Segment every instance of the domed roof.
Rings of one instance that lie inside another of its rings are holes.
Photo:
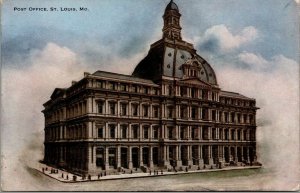
[[[167,6],[165,10],[165,11],[170,10],[175,10],[179,11],[179,9],[177,5],[172,1],[174,0],[171,0],[169,4]]]

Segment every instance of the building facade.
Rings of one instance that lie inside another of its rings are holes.
[[[55,88],[50,100],[44,104],[45,128],[45,148],[44,163],[78,173],[87,174],[96,174],[104,171],[109,173],[118,171],[135,169],[144,172],[150,169],[183,169],[187,166],[190,170],[215,167],[225,167],[229,165],[257,164],[256,157],[256,100],[240,94],[221,90],[217,82],[216,74],[210,64],[195,52],[193,45],[183,40],[181,34],[180,19],[181,15],[177,6],[172,0],[167,6],[163,15],[164,23],[162,39],[152,44],[148,54],[136,67],[131,76],[127,75],[98,71],[92,74],[84,73],[84,78],[77,82],[72,81],[72,86],[68,88]]]

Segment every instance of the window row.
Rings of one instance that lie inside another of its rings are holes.
[[[129,92],[138,93],[144,94],[157,95],[159,94],[159,90],[158,88],[144,85],[133,84],[129,84],[117,82],[111,81],[100,80],[96,80],[96,84],[95,87],[115,91]]]
[[[220,97],[220,102],[224,104],[233,105],[240,106],[251,107],[255,107],[255,101],[244,100],[240,99],[236,99],[224,97]]]
[[[126,124],[107,124],[107,126],[97,126],[95,132],[94,136],[90,136],[90,138],[107,139],[155,139],[184,140],[227,140],[250,141],[255,141],[256,137],[255,129],[243,129],[221,128],[217,128],[205,126],[200,127],[196,126],[165,126],[162,128],[157,125],[149,126],[151,125],[142,125],[134,124],[130,126]],[[85,139],[89,137],[88,130],[85,125],[82,125],[74,127],[61,127],[49,128],[45,130],[45,140],[47,141],[51,140],[68,139]]]
[[[194,87],[180,86],[167,85],[163,85],[163,91],[164,95],[173,96],[178,96],[191,98],[208,100],[217,101],[219,100],[219,93],[216,91],[212,91],[207,89],[203,89]]]

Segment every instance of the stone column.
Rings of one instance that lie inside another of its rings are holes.
[[[204,165],[204,163],[202,153],[202,145],[199,145],[198,148],[198,155],[199,163],[198,161],[199,167],[203,167]]]
[[[250,163],[250,158],[249,149],[251,148],[247,147],[247,162]]]
[[[170,165],[168,151],[168,146],[165,145],[163,148],[164,148],[163,153],[163,159],[164,165],[165,167],[169,167]]]
[[[165,139],[165,131],[164,131],[165,129],[165,125],[163,124],[161,128],[161,138],[164,139]]]
[[[120,108],[121,110],[120,106],[120,102],[118,99],[116,105],[117,105],[116,112],[117,117],[121,116],[121,113]]]
[[[87,128],[88,130],[88,138],[91,138],[89,139],[93,138],[93,133],[92,128],[93,130],[93,124],[92,126],[93,123],[92,122],[88,122]]]
[[[176,161],[176,166],[178,167],[182,166],[182,162],[180,158],[180,149],[179,145],[176,145],[176,159],[175,157]]]
[[[121,147],[119,144],[117,147],[117,168],[120,168],[121,166]]]
[[[153,160],[153,147],[151,146],[149,146],[150,152],[149,158],[150,156],[149,160],[149,164],[150,162],[149,167],[152,168],[154,167]]]
[[[188,146],[187,147],[187,151],[188,155],[187,159],[188,157],[188,165],[193,165],[192,154],[192,146],[190,145]]]
[[[133,103],[129,102],[128,101],[127,115],[128,117],[132,117],[132,111],[131,104]]]
[[[106,145],[105,150],[105,170],[109,170],[109,149]]]
[[[208,149],[209,161],[209,165],[213,165],[213,161],[212,152],[212,146],[210,145],[209,144]]]
[[[212,134],[211,136],[212,131],[211,133],[211,127],[208,127],[208,139],[211,140],[212,138]]]
[[[133,168],[132,157],[132,147],[130,146],[128,146],[128,156],[127,154],[128,158],[128,169],[132,169]]]
[[[244,155],[243,146],[240,147],[241,151],[241,159],[243,162],[244,158]]]
[[[130,123],[129,122],[127,132],[127,137],[129,141],[131,138],[131,128],[132,124]]]
[[[143,148],[144,147],[140,146],[139,151],[139,157],[140,167],[144,165],[143,162]]]
[[[105,108],[104,113],[106,115],[110,114],[109,113],[109,108],[108,101],[106,98],[105,103],[105,105],[104,110]]]
[[[142,124],[139,124],[139,139],[140,141],[143,140],[143,129],[142,126],[143,128]]]

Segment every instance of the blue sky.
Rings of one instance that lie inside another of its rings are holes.
[[[44,103],[48,100],[55,88],[69,87],[72,80],[80,80],[85,72],[92,73],[97,70],[104,70],[127,74],[131,74],[137,63],[147,55],[150,45],[161,38],[163,23],[162,15],[169,0],[58,0],[5,0],[2,4],[1,16],[2,38],[1,102],[1,148],[3,171],[3,187],[7,190],[34,190],[38,181],[21,168],[28,161],[34,164],[43,157],[44,118],[42,112]],[[292,189],[295,184],[288,184],[299,177],[299,46],[299,0],[174,0],[178,5],[182,16],[181,20],[183,39],[193,43],[199,54],[209,62],[214,69],[221,89],[237,92],[255,98],[260,109],[257,114],[258,129],[257,134],[258,155],[265,167],[273,169],[271,185],[260,184],[260,190],[269,190],[275,187]],[[76,7],[85,7],[90,10],[86,12],[21,12],[13,11],[14,7]],[[288,164],[281,168],[283,158]],[[41,190],[51,190],[46,184]]]
[[[30,1],[14,0],[3,3],[3,53],[4,67],[14,67],[20,63],[15,60],[28,56],[31,50],[44,48],[49,41],[71,49],[84,59],[85,65],[99,67],[114,57],[129,58],[140,52],[146,52],[150,45],[161,37],[162,17],[165,7],[169,0],[119,0],[59,1],[43,1],[43,5],[38,1]],[[209,40],[210,46],[204,46],[199,43],[194,42],[199,54],[208,60],[212,58],[212,62],[216,59],[232,61],[232,57],[244,51],[259,54],[266,59],[281,54],[286,57],[297,61],[299,57],[298,40],[298,23],[297,7],[294,0],[213,0],[209,1],[201,0],[176,0],[182,15],[183,37],[189,40],[202,37],[206,30],[217,25],[223,25],[234,35],[238,35],[245,27],[252,26],[258,31],[257,37],[246,44],[241,45],[230,53],[218,50],[219,42],[214,39]],[[89,12],[23,12],[13,11],[13,7],[87,7]],[[100,47],[111,48],[110,54],[98,52]]]

